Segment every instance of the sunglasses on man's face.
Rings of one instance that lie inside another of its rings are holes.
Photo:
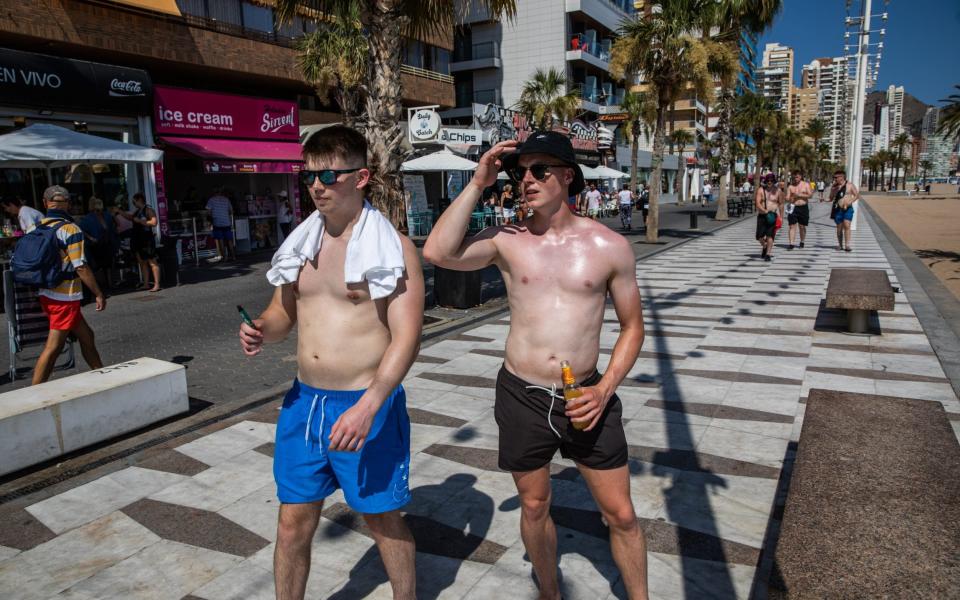
[[[508,174],[516,181],[522,181],[528,170],[537,181],[543,181],[545,178],[548,171],[554,167],[566,167],[566,165],[546,164],[534,164],[527,167],[518,166],[508,170]]]
[[[339,175],[353,173],[365,168],[366,167],[357,167],[359,168],[344,169],[302,170],[300,173],[301,178],[306,186],[312,186],[318,178],[323,185],[331,185],[337,182]]]

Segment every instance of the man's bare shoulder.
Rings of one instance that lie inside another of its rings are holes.
[[[601,223],[590,219],[580,219],[578,226],[588,232],[598,247],[604,249],[605,252],[626,253],[633,257],[633,252],[629,242],[624,236]]]

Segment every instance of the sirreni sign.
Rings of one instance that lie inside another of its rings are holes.
[[[0,48],[0,105],[25,107],[35,109],[126,115],[149,115],[152,97],[152,83],[148,74],[143,70]]]

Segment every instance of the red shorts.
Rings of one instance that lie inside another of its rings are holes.
[[[76,324],[81,317],[81,303],[79,300],[75,301],[64,301],[52,299],[44,296],[39,296],[39,300],[42,308],[49,320],[50,330],[56,330],[69,331],[73,329]]]

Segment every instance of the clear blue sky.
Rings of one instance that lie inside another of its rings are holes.
[[[953,92],[953,86],[960,83],[960,0],[891,0],[885,8],[883,0],[873,0],[873,12],[887,12],[886,33],[877,89],[884,89],[891,84],[904,86],[906,91],[927,104],[940,105],[939,100]],[[845,15],[844,0],[783,0],[784,8],[771,28],[760,37],[759,52],[767,42],[778,42],[795,50],[795,84],[799,83],[801,66],[819,57],[843,56],[843,22]],[[853,0],[853,10],[859,11],[860,0]],[[879,30],[881,20],[876,18],[874,27]]]

